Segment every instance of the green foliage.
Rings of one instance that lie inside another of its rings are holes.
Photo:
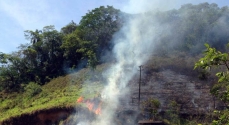
[[[49,25],[51,26],[45,26],[42,30],[28,31],[30,30],[25,31],[25,35],[26,39],[30,40],[32,44],[26,45],[21,45],[20,48],[19,53],[20,53],[19,57],[22,57],[23,64],[27,70],[24,73],[27,77],[28,81],[34,81],[40,84],[43,84],[49,80],[45,78],[48,77],[52,78],[60,75],[64,73],[62,68],[64,60],[63,55],[63,51],[61,47],[60,47],[62,44],[63,34],[57,31],[53,25]]]
[[[212,125],[228,125],[229,123],[229,110],[227,109],[223,111],[215,111],[215,113],[219,116],[218,120],[213,120],[213,121]]]
[[[66,67],[70,67],[74,72],[74,68],[81,68],[87,65],[92,68],[95,68],[99,61],[101,55],[104,54],[103,51],[112,49],[110,41],[114,33],[119,29],[121,24],[120,22],[119,13],[120,11],[110,6],[105,7],[101,6],[100,8],[96,8],[85,15],[80,22],[79,26],[74,23],[73,21],[61,29],[61,32],[57,31],[53,25],[46,26],[41,30],[34,30],[36,31],[26,30],[24,33],[26,39],[30,41],[30,44],[23,44],[19,46],[19,51],[9,54],[0,53],[0,63],[5,66],[0,68],[0,85],[1,90],[7,89],[10,90],[21,88],[20,84],[24,83],[27,84],[30,82],[35,82],[41,85],[45,84],[51,79],[64,74]]]
[[[64,55],[66,62],[69,67],[73,67],[79,64],[81,61],[87,59],[88,57],[90,62],[90,54],[88,54],[91,50],[93,54],[93,50],[94,50],[93,44],[90,43],[92,42],[84,41],[80,38],[79,31],[80,30],[76,30],[70,34],[64,36],[64,40],[62,45],[61,46],[61,47],[64,51]]]
[[[69,34],[70,34],[76,30],[77,28],[77,24],[73,21],[72,20],[69,24],[62,28],[61,29],[61,33],[66,34],[64,35]]]
[[[69,67],[73,69],[85,67],[86,62],[89,67],[95,68],[97,64],[102,63],[101,57],[106,51],[110,51],[113,47],[112,41],[112,36],[122,27],[124,18],[120,16],[122,12],[110,6],[105,7],[101,6],[90,11],[82,18],[79,25],[72,21],[61,29],[61,31],[57,31],[54,26],[46,26],[41,30],[37,30],[33,31],[29,30],[25,31],[25,37],[31,43],[21,45],[18,51],[11,54],[0,53],[0,90],[14,91],[21,92],[22,84],[26,85],[25,90],[25,98],[21,100],[13,98],[5,99],[1,99],[0,108],[3,107],[0,111],[0,118],[8,116],[9,117],[22,112],[30,112],[35,109],[39,109],[72,103],[78,98],[79,90],[82,86],[81,84],[87,78],[95,79],[96,75],[92,76],[86,75],[82,78],[76,78],[70,82],[75,85],[66,87],[67,79],[54,78],[62,75],[66,71],[62,70]],[[207,49],[205,52],[205,57],[200,59],[195,65],[195,69],[200,68],[201,73],[200,78],[205,79],[208,74],[208,69],[214,67],[223,69],[217,73],[218,83],[213,86],[211,90],[212,94],[228,104],[229,98],[229,94],[228,53],[223,53],[214,48],[211,48],[210,45],[224,51],[224,44],[229,40],[229,31],[227,27],[229,16],[229,11],[228,7],[219,8],[216,4],[203,3],[198,5],[187,4],[182,6],[180,9],[163,12],[158,12],[153,15],[145,13],[144,16],[149,16],[153,20],[157,20],[161,26],[171,27],[170,33],[163,32],[158,38],[160,42],[156,48],[163,57],[153,57],[154,70],[158,70],[161,68],[170,68],[179,72],[180,69],[187,71],[195,59],[185,57],[172,52],[182,53],[180,51],[186,51],[184,55],[201,52],[202,44],[205,42],[210,43],[205,45]],[[160,105],[158,100],[151,98],[143,102],[143,110],[155,116]],[[228,118],[228,110],[219,112],[219,119],[213,122],[217,124],[227,124]],[[171,102],[171,119],[175,120],[178,119],[179,105],[175,102]],[[93,86],[90,84],[88,88],[80,90],[88,96],[95,96],[90,87],[102,89],[102,87],[97,85]],[[130,17],[137,17],[142,14],[130,15]],[[49,84],[44,84],[51,80],[56,81]],[[174,123],[181,124],[180,120]],[[78,67],[83,62],[83,67]],[[7,109],[10,111],[1,113]],[[155,27],[150,25],[148,27]]]
[[[6,90],[7,91],[20,91],[20,84],[23,80],[23,78],[21,77],[24,70],[24,67],[22,65],[22,61],[17,55],[17,53],[13,53],[12,55],[5,55],[4,60],[3,66],[0,67],[0,84],[1,88]]]
[[[57,31],[53,25],[46,26],[41,30],[34,30],[36,31],[26,30],[24,33],[26,39],[30,41],[30,43],[19,46],[19,50],[11,54],[0,53],[0,63],[2,67],[0,73],[0,89],[10,89],[14,91],[12,88],[16,90],[19,88],[21,83],[27,84],[32,81],[42,85],[46,83],[51,79],[59,76],[65,74],[66,70],[74,71],[84,67],[88,66],[94,69],[97,65],[107,61],[102,57],[107,51],[111,51],[113,47],[112,38],[115,32],[119,31],[122,26],[125,25],[125,20],[135,18],[142,16],[141,14],[131,15],[125,14],[119,10],[114,8],[111,6],[101,6],[90,11],[81,18],[79,25],[72,21],[58,31]],[[202,3],[198,5],[187,4],[182,6],[180,9],[163,12],[150,12],[143,14],[149,19],[156,20],[162,27],[165,25],[171,28],[170,33],[166,32],[160,35],[158,45],[155,49],[160,54],[164,56],[175,51],[184,51],[192,53],[199,53],[202,49],[202,44],[207,41],[211,45],[222,50],[224,50],[222,46],[229,40],[229,31],[224,25],[228,25],[229,13],[228,7],[219,8],[216,4]],[[218,58],[228,59],[227,54],[217,53],[221,55],[214,58],[212,64],[217,63]],[[200,79],[205,79],[208,74],[209,73],[201,71]],[[221,75],[220,82],[227,78],[225,73]],[[149,25],[149,27],[154,27],[153,25]],[[216,50],[208,50],[214,52]],[[121,34],[120,37],[124,37]]]
[[[81,20],[79,26],[77,26],[73,21],[61,30],[65,34],[64,38],[63,43],[61,46],[62,49],[64,49],[64,56],[66,59],[66,64],[70,67],[74,67],[80,63],[84,60],[87,60],[87,66],[92,67],[90,68],[95,68],[98,63],[99,63],[100,57],[107,50],[111,50],[112,48],[111,39],[113,34],[117,31],[118,31],[121,25],[119,15],[120,11],[110,6],[105,7],[101,6],[102,7],[96,8],[94,9],[85,15]]]
[[[89,68],[85,69],[78,71],[78,72],[52,79],[49,83],[46,84],[41,86],[35,83],[34,82],[27,85],[25,84],[24,90],[19,93],[18,92],[14,92],[8,93],[0,92],[0,122],[6,119],[17,116],[20,117],[21,114],[32,114],[37,111],[46,109],[67,107],[67,108],[77,106],[76,101],[82,93],[83,94],[88,95],[92,98],[96,95],[95,91],[98,92],[103,88],[103,84],[97,82],[95,83],[91,83],[87,85],[83,84],[84,82],[90,80],[85,76],[93,77],[98,74],[96,72],[92,74]],[[104,66],[98,66],[98,69],[104,68]],[[39,94],[31,94],[34,92],[36,92],[38,90]],[[39,88],[43,89],[39,92]],[[91,91],[90,95],[87,91]],[[31,93],[30,95],[34,95],[33,96],[29,96],[29,92],[30,93]]]
[[[223,53],[219,51],[218,52],[215,48],[211,48],[208,44],[205,44],[206,48],[207,48],[205,52],[204,53],[204,57],[198,60],[200,61],[196,62],[194,69],[198,68],[202,68],[203,69],[208,70],[212,68],[221,68],[221,71],[217,73],[216,72],[216,76],[218,77],[218,83],[214,85],[211,89],[211,93],[215,96],[219,98],[221,100],[226,104],[228,105],[229,101],[229,66],[228,68],[229,58],[228,53]],[[229,124],[228,111],[229,110],[226,110],[219,113],[218,112],[219,118],[219,119],[213,121],[213,124],[218,125],[220,125]]]
[[[168,120],[168,124],[180,125],[181,124],[181,120],[179,116],[180,110],[180,105],[175,101],[170,101],[169,105],[168,103],[169,110],[167,111],[166,112],[165,116],[167,117],[164,117]]]
[[[142,106],[141,106],[143,113],[143,114],[148,113],[149,113],[150,117],[149,115],[150,119],[152,118],[155,119],[158,113],[158,109],[160,108],[160,104],[161,105],[159,100],[152,98],[150,98],[146,100],[141,103]]]
[[[79,27],[80,35],[80,36],[84,42],[85,41],[89,42],[91,47],[86,47],[86,53],[88,54],[86,54],[89,60],[89,65],[93,68],[95,68],[95,66],[98,62],[100,58],[100,56],[106,52],[106,51],[110,51],[113,47],[111,41],[112,37],[115,32],[119,30],[122,24],[119,14],[120,14],[120,10],[115,9],[111,6],[107,6],[107,7],[102,6],[94,9],[81,18]],[[84,46],[88,46],[88,44],[86,43],[82,45]],[[83,51],[84,51],[85,47],[83,47]]]
[[[165,12],[158,12],[153,16],[152,21],[155,17],[162,26],[167,25],[171,26],[170,33],[164,33],[161,37],[159,42],[160,46],[157,48],[160,53],[169,53],[173,50],[177,50],[181,51],[190,52],[190,54],[199,54],[204,48],[203,44],[207,42],[210,45],[216,48],[224,51],[224,45],[228,42],[229,36],[229,31],[227,27],[228,25],[229,13],[228,15],[229,10],[228,7],[224,7],[220,8],[217,4],[213,3],[212,4],[206,3],[202,3],[197,5],[188,4],[182,5],[180,9],[176,10],[172,10]]]
[[[205,44],[206,48],[207,48],[205,52],[204,53],[205,56],[202,58],[197,62],[196,63],[194,69],[199,68],[203,69],[208,70],[212,68],[221,68],[225,67],[223,71],[216,73],[216,75],[218,78],[218,83],[221,83],[219,84],[215,84],[211,91],[212,93],[213,94],[218,97],[225,102],[227,102],[229,101],[226,96],[228,92],[227,91],[229,80],[229,66],[228,68],[229,57],[227,53],[221,53],[220,51],[216,51],[216,49],[215,48],[211,48],[208,44]]]
[[[27,96],[32,97],[40,93],[42,90],[41,86],[33,82],[31,82],[24,88]]]
[[[201,67],[199,68],[206,69],[206,70],[212,67],[223,65],[226,66],[227,69],[229,69],[227,62],[228,62],[229,58],[227,53],[221,53],[220,51],[216,51],[216,49],[215,48],[211,48],[208,44],[205,44],[205,45],[207,49],[204,53],[206,55],[202,58],[196,63],[194,68]],[[225,76],[224,73],[218,73],[216,74],[220,79],[218,80],[220,80],[222,76],[223,77]],[[222,81],[220,81],[218,81],[220,82]]]
[[[0,52],[0,64],[4,64],[7,63],[7,57],[8,55],[4,53]]]

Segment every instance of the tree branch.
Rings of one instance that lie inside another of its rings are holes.
[[[224,60],[224,63],[226,66],[229,72],[229,67],[226,60],[225,62]]]

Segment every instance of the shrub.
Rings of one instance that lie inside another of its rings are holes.
[[[33,82],[30,82],[25,88],[26,95],[30,97],[32,97],[38,94],[42,91],[41,86]]]
[[[145,114],[149,114],[149,118],[151,119],[151,118],[155,119],[158,113],[158,109],[160,108],[160,101],[156,99],[152,98],[148,98],[148,99],[142,102],[142,107],[141,107],[144,115]]]

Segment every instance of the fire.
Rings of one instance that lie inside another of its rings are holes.
[[[82,103],[83,101],[83,97],[82,96],[77,99],[77,103]]]
[[[101,114],[101,106],[99,104],[99,106],[95,111],[96,116],[97,115]]]
[[[87,108],[89,109],[89,111],[93,112],[97,115],[100,115],[101,113],[101,104],[103,104],[99,101],[98,103],[98,99],[94,98],[95,99],[88,99],[84,101],[83,97],[79,97],[76,102],[79,103],[85,103]]]
[[[93,111],[94,104],[92,102],[88,101],[87,100],[86,104],[89,110],[92,111]]]

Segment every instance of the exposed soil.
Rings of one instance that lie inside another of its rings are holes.
[[[51,125],[59,123],[61,120],[65,120],[68,116],[77,110],[75,107],[63,107],[61,108],[56,108],[40,110],[41,111],[36,111],[32,113],[28,114],[23,114],[19,116],[15,117],[11,117],[11,118],[6,120],[1,123],[0,124],[3,125]]]
[[[201,114],[203,118],[204,116],[210,112],[211,112],[216,108],[222,106],[220,102],[215,100],[209,92],[210,90],[210,83],[213,81],[203,81],[196,79],[195,80],[196,76],[190,76],[183,73],[174,71],[174,69],[155,70],[149,70],[145,69],[142,73],[141,99],[141,101],[151,97],[158,99],[161,103],[160,112],[165,112],[170,108],[169,105],[172,101],[177,101],[180,113],[185,117],[191,115],[196,115]],[[24,114],[20,116],[14,117],[4,121],[0,124],[5,125],[48,125],[59,124],[61,120],[64,125],[74,124],[78,124],[76,119],[81,119],[89,118],[93,119],[95,116],[95,114],[91,113],[86,109],[73,107],[65,107],[59,108],[46,109],[38,111],[28,114]],[[135,121],[131,121],[133,117],[137,118],[139,114],[135,112],[138,108],[138,94],[139,74],[135,74],[137,75],[129,82],[128,86],[130,89],[129,96],[129,100],[127,95],[124,99],[120,99],[121,105],[117,114],[117,118],[116,122],[122,124],[120,121],[124,121],[128,122],[133,123],[138,123]],[[128,114],[130,111],[135,113]],[[73,114],[79,114],[77,115],[71,115]],[[126,123],[124,124],[130,124]]]

